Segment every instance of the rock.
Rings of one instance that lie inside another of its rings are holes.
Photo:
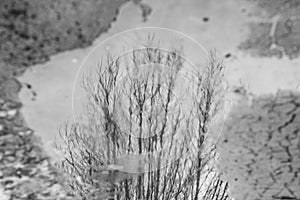
[[[227,58],[231,57],[231,53],[227,53],[226,55],[225,53],[225,58]]]
[[[106,166],[108,167],[108,170],[119,170],[119,171],[124,169],[124,166],[111,164],[111,165]]]
[[[6,193],[2,187],[0,187],[0,194],[1,200],[9,200],[10,199],[8,194]]]
[[[6,156],[6,160],[9,162],[13,162],[16,161],[16,157],[14,156]]]
[[[210,21],[209,20],[209,18],[207,17],[203,17],[203,21],[206,22]]]
[[[19,110],[13,109],[8,111],[7,112],[7,117],[10,119],[14,118],[16,115],[18,111]]]
[[[0,118],[5,118],[7,116],[7,112],[5,111],[0,111]]]
[[[33,134],[33,130],[29,129],[25,129],[25,130],[20,131],[17,133],[21,136],[28,136]]]
[[[6,100],[4,104],[3,102],[2,109],[4,110],[19,109],[22,107],[22,103],[10,100],[7,101]]]

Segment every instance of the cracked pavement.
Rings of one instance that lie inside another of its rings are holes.
[[[226,123],[224,131],[218,147],[220,155],[219,167],[224,174],[225,179],[229,181],[230,188],[230,192],[234,198],[240,200],[253,199],[287,199],[300,200],[300,93],[296,94],[288,91],[280,91],[275,95],[256,97],[251,104],[241,103],[235,107],[229,116],[229,120]]]
[[[282,57],[295,58],[300,55],[300,8],[300,2],[296,0],[288,0],[284,1],[278,0],[270,1],[272,0],[264,0],[260,1],[254,0],[247,0],[255,4],[254,8],[247,11],[249,18],[249,32],[248,37],[245,41],[240,44],[239,48],[246,51],[251,53],[252,55],[265,57],[275,56],[280,58]]]

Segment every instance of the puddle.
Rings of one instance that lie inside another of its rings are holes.
[[[241,9],[246,6],[231,0],[224,2],[225,1],[187,0],[189,1],[171,0],[162,1],[156,0],[148,1],[144,1],[154,9],[147,22],[143,22],[139,8],[130,3],[126,4],[121,10],[117,20],[109,31],[96,39],[90,48],[74,50],[59,54],[51,57],[50,61],[44,64],[34,66],[27,70],[19,80],[25,85],[20,93],[20,98],[24,105],[22,112],[29,127],[33,129],[37,135],[41,137],[45,148],[51,156],[55,155],[52,145],[53,140],[58,136],[58,128],[68,120],[72,120],[72,88],[76,73],[79,67],[90,51],[100,42],[122,31],[138,27],[151,26],[168,28],[183,32],[196,40],[200,43],[207,49],[218,49],[220,54],[224,56],[224,61],[226,65],[226,79],[230,87],[237,86],[242,82],[253,94],[260,94],[274,92],[279,88],[294,89],[299,85],[300,79],[299,59],[295,60],[268,58],[255,58],[245,55],[237,50],[239,43],[245,39],[247,31],[246,24],[247,20]],[[231,98],[235,98],[234,94]]]

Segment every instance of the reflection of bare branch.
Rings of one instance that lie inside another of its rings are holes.
[[[221,86],[223,65],[217,59],[214,53],[210,53],[205,72],[194,72],[196,85],[192,88],[193,98],[190,102],[177,103],[175,87],[180,71],[183,67],[184,61],[178,51],[166,52],[154,47],[148,47],[133,51],[129,60],[115,59],[108,55],[106,63],[100,62],[96,74],[89,74],[82,83],[90,98],[83,116],[85,120],[81,123],[66,124],[60,133],[62,144],[56,147],[63,151],[64,159],[59,166],[70,175],[69,184],[73,191],[79,193],[83,199],[94,199],[93,195],[106,194],[104,198],[117,199],[210,199],[217,199],[221,196],[225,200],[227,186],[224,188],[215,174],[212,164],[215,156],[215,150],[205,144],[208,125],[221,104],[222,94]],[[119,71],[126,72],[126,76],[121,76]],[[120,68],[125,64],[125,70]],[[108,190],[111,195],[106,195]]]

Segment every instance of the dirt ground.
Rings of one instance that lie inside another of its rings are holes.
[[[22,85],[16,78],[23,74],[28,67],[38,63],[43,63],[49,60],[49,56],[62,51],[89,46],[98,35],[108,30],[112,22],[116,20],[119,8],[128,0],[98,1],[78,1],[74,0],[62,1],[31,1],[23,0],[19,1],[9,0],[2,0],[0,4],[0,113],[0,200],[25,199],[77,199],[73,195],[69,194],[64,185],[63,176],[52,165],[49,160],[48,153],[44,151],[40,140],[31,128],[28,127],[20,111],[23,105],[19,99],[18,94]],[[28,85],[25,87],[29,88],[32,86]],[[139,4],[138,0],[135,4]]]
[[[248,0],[254,4],[250,9],[246,9],[242,10],[250,17],[250,32],[248,37],[245,41],[240,44],[239,48],[257,56],[275,56],[280,58],[284,56],[291,58],[295,58],[299,56],[300,52],[300,2],[297,0],[276,1],[266,0],[259,1],[255,0]]]
[[[242,102],[233,108],[226,123],[221,140],[219,145],[220,161],[219,165],[230,184],[232,197],[235,199],[300,199],[300,180],[299,176],[300,170],[300,161],[299,102],[299,86],[297,85],[294,90],[298,90],[298,92],[286,91],[280,91],[275,94],[258,96],[249,104]],[[287,57],[290,59],[296,59],[299,55],[300,43],[300,1],[269,1],[269,0],[257,1],[253,0],[253,8],[242,10],[250,16],[248,38],[239,45],[239,49],[257,57]],[[300,81],[300,76],[295,79]]]
[[[219,164],[224,173],[225,180],[229,180],[231,189],[232,196],[236,199],[299,199],[300,195],[300,177],[300,136],[300,94],[287,91],[281,91],[274,95],[267,95],[256,98],[250,104],[242,103],[235,107],[227,120],[225,128],[218,147],[219,148],[220,158]]]
[[[77,69],[88,53],[96,44],[121,31],[141,26],[156,26],[179,30],[191,36],[208,49],[216,48],[224,59],[226,67],[226,80],[230,89],[229,96],[231,100],[229,107],[233,108],[220,139],[220,168],[224,173],[224,179],[229,181],[233,199],[300,199],[299,188],[300,154],[298,125],[299,105],[299,95],[290,93],[300,89],[300,57],[300,3],[296,0],[245,0],[241,1],[233,0],[220,1],[188,0],[143,1],[142,11],[132,2],[125,4],[126,0],[86,1],[22,1],[3,0],[0,4],[0,106],[0,162],[0,196],[6,199],[63,199],[72,198],[57,179],[59,175],[51,166],[50,159],[45,155],[51,152],[50,144],[57,134],[59,125],[68,120],[71,114],[70,106],[72,85]],[[278,99],[271,95],[262,97],[259,95],[275,94],[278,89],[288,89],[292,92],[278,93]],[[245,104],[247,95],[255,100],[251,105]],[[62,53],[58,53],[75,48],[84,48]],[[243,102],[235,107],[238,102]]]

